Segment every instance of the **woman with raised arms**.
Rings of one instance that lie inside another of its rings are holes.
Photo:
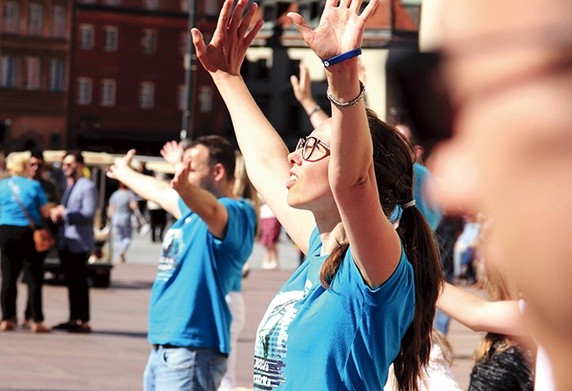
[[[328,96],[332,104],[332,117],[321,124],[290,153],[281,138],[261,112],[240,75],[240,68],[250,44],[262,26],[262,21],[252,23],[257,5],[246,0],[225,0],[212,41],[207,44],[198,28],[192,30],[192,37],[199,60],[212,77],[229,110],[250,178],[297,246],[307,254],[307,261],[291,276],[272,301],[258,328],[255,347],[254,388],[268,390],[381,390],[386,381],[388,367],[393,361],[400,390],[417,390],[418,375],[429,358],[435,303],[441,285],[441,270],[431,232],[413,201],[413,164],[407,144],[399,134],[366,109],[363,98],[364,88],[358,78],[358,58],[366,20],[374,13],[378,0],[372,0],[363,8],[360,0],[327,0],[319,25],[312,30],[298,13],[288,14],[310,48],[325,62],[328,85]],[[388,217],[396,207],[403,210],[397,231]]]

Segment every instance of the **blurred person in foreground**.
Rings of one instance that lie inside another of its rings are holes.
[[[217,390],[227,367],[227,358],[231,348],[230,332],[232,317],[225,297],[242,277],[242,268],[253,250],[256,219],[255,211],[250,202],[235,196],[233,192],[235,169],[235,150],[229,142],[219,136],[206,136],[195,139],[182,154],[182,162],[170,184],[135,171],[129,166],[136,150],[130,150],[124,158],[117,161],[110,168],[107,175],[124,183],[141,197],[155,202],[178,219],[165,234],[155,281],[152,288],[149,309],[149,327],[148,340],[152,345],[144,376],[144,390]]]
[[[482,211],[492,222],[491,234],[484,243],[485,257],[504,266],[521,290],[527,305],[525,316],[527,326],[536,340],[547,350],[557,390],[572,390],[572,375],[569,368],[572,356],[572,305],[566,301],[572,296],[572,242],[569,237],[572,214],[572,116],[570,109],[572,94],[572,1],[559,0],[548,3],[540,0],[474,1],[462,2],[448,1],[442,22],[445,81],[454,110],[452,138],[435,149],[433,171],[436,176],[436,196],[448,210]]]

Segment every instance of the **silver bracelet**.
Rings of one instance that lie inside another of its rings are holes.
[[[342,102],[336,99],[331,93],[328,86],[328,88],[326,92],[326,94],[329,101],[336,106],[340,110],[355,106],[364,96],[365,91],[365,87],[361,81],[360,82],[360,92],[356,98],[347,102]]]
[[[319,105],[315,107],[311,112],[307,114],[308,118],[312,117],[312,115],[313,115],[322,109],[321,108]]]

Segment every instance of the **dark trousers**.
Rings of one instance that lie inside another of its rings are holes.
[[[43,264],[44,253],[39,253],[35,250],[32,231],[29,227],[5,226],[0,226],[0,241],[2,284],[0,297],[3,320],[16,320],[16,315],[17,281],[23,269],[26,276],[25,281],[28,287],[28,296],[30,315],[31,319],[35,322],[42,322],[44,318],[42,306]]]
[[[163,237],[164,230],[166,226],[166,214],[165,210],[161,209],[149,209],[150,218],[151,236],[151,241],[154,242],[158,241],[162,241]],[[157,235],[157,229],[159,229],[159,233]]]
[[[68,289],[68,296],[70,312],[70,320],[80,320],[87,323],[90,319],[89,285],[88,284],[88,268],[87,264],[89,253],[73,253],[67,250],[60,250],[60,258],[62,271],[65,277],[65,281]]]

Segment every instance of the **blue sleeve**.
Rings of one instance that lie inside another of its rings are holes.
[[[183,199],[179,196],[178,201],[178,206],[181,216],[184,216],[191,212],[191,210],[186,204]]]
[[[253,243],[256,225],[256,217],[255,212],[251,204],[244,200],[238,201],[227,198],[220,198],[219,200],[227,210],[228,214],[228,220],[225,235],[223,239],[216,239],[217,244],[226,248],[233,249],[238,249],[245,243]]]
[[[41,207],[47,204],[48,200],[44,191],[39,182],[35,181],[34,186],[34,192],[37,196],[37,197],[36,201],[40,208]]]

